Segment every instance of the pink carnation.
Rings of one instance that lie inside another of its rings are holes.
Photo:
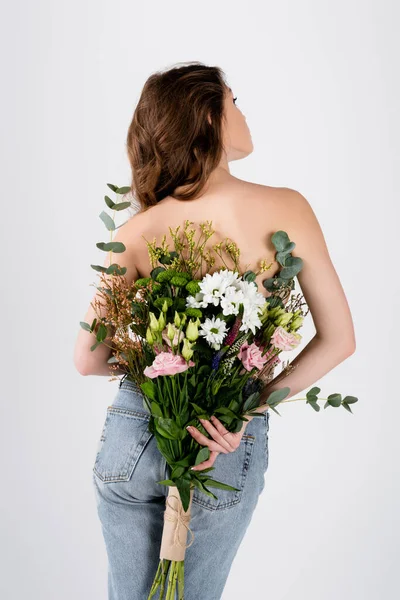
[[[251,371],[255,367],[260,370],[261,370],[267,360],[267,356],[262,356],[262,349],[253,342],[253,343],[249,345],[248,342],[244,342],[241,347],[238,354],[238,358],[241,360],[244,367],[247,371]]]
[[[155,378],[161,375],[174,375],[186,371],[189,367],[194,366],[194,362],[190,360],[188,364],[181,355],[175,355],[170,352],[160,352],[155,358],[152,364],[144,369],[144,374],[151,378]]]
[[[271,338],[271,342],[273,346],[279,349],[284,351],[291,350],[296,347],[299,343],[301,339],[300,334],[293,333],[286,331],[283,327],[278,326],[275,330]]]

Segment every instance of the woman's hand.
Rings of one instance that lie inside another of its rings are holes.
[[[194,439],[200,444],[209,447],[210,451],[210,455],[209,459],[193,467],[192,470],[202,470],[211,467],[214,463],[217,456],[220,452],[227,453],[235,451],[239,445],[248,421],[243,422],[242,428],[239,432],[233,433],[228,431],[218,418],[213,415],[210,420],[199,419],[203,426],[210,434],[212,439],[208,438],[203,434],[194,426],[188,426],[187,429]]]

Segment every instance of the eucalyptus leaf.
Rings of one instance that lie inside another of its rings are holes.
[[[265,403],[269,405],[271,408],[276,405],[284,399],[290,392],[290,387],[283,387],[272,392],[269,395],[266,400]]]
[[[128,193],[132,189],[128,186],[125,186],[118,188],[114,190],[116,193],[123,195]]]
[[[102,211],[99,216],[100,216],[100,218],[103,222],[108,230],[110,231],[114,231],[115,229],[115,223],[113,219],[111,218],[109,214],[104,211]]]
[[[116,192],[117,188],[118,190],[117,186],[113,185],[115,184],[108,183],[106,184],[112,191]]]
[[[256,278],[256,274],[253,271],[249,270],[243,274],[243,280],[250,282],[254,282]]]
[[[311,405],[314,410],[318,412],[320,409],[320,407],[316,401],[312,400],[311,399],[308,403]]]
[[[95,245],[100,249],[106,251],[110,251],[118,253],[124,252],[126,249],[125,245],[121,242],[110,242],[106,243],[102,242],[99,242]]]
[[[306,394],[307,398],[310,394],[311,396],[318,395],[321,391],[322,390],[318,387],[314,387],[310,389]]]
[[[345,396],[344,400],[342,401],[348,404],[352,404],[358,401],[358,398],[353,396]]]
[[[126,273],[127,269],[126,267],[119,267],[121,266],[116,263],[110,264],[106,271],[107,274],[122,275],[123,275]]]
[[[275,247],[278,252],[285,250],[285,248],[290,242],[288,235],[285,231],[281,230],[279,230],[273,234],[271,238],[271,240]]]
[[[125,201],[118,203],[114,204],[113,209],[116,211],[121,211],[131,206],[131,202],[127,201]]]
[[[104,198],[105,202],[110,209],[113,209],[115,205],[115,204],[111,198],[109,198],[106,194]]]
[[[99,265],[90,265],[93,269],[99,272],[101,272],[105,273],[107,271],[107,267],[106,267]]]
[[[96,338],[98,342],[103,342],[105,338],[106,340],[108,329],[107,331],[107,327],[102,323],[100,323],[96,336]]]
[[[341,394],[337,393],[335,393],[328,396],[327,400],[330,405],[336,407],[340,406],[342,399]]]

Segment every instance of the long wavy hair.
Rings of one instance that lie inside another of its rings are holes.
[[[221,68],[194,61],[183,66],[175,66],[165,71],[158,71],[150,76],[145,83],[131,121],[127,136],[127,151],[132,173],[131,192],[144,211],[169,195],[180,200],[189,200],[200,195],[210,174],[220,162],[223,150],[222,129],[224,114],[224,98],[228,87],[224,73]],[[181,193],[174,193],[177,186],[185,186],[186,190]]]

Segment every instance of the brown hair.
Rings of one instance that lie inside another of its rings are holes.
[[[134,113],[127,135],[127,151],[132,172],[131,193],[139,202],[143,211],[169,195],[180,200],[188,200],[198,195],[205,185],[210,174],[220,162],[223,149],[222,138],[222,129],[224,98],[228,87],[225,80],[225,73],[218,67],[205,65],[197,60],[183,66],[175,66],[166,71],[159,71],[151,75],[146,81]],[[189,186],[185,192],[174,194],[175,189],[179,186]]]

